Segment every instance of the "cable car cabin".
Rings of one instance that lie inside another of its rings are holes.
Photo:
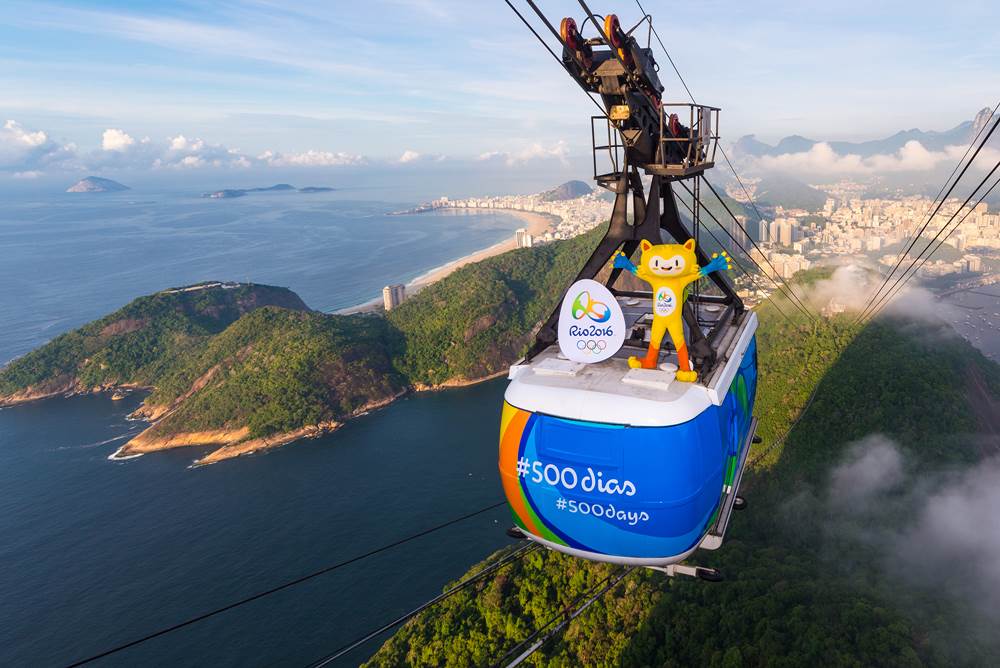
[[[739,321],[717,322],[729,312],[717,304],[697,304],[698,320],[722,329],[717,363],[701,382],[689,383],[675,380],[676,353],[661,356],[661,369],[631,369],[626,358],[644,351],[650,300],[619,297],[628,327],[637,335],[610,359],[592,365],[565,360],[557,346],[550,346],[527,363],[512,367],[501,419],[500,468],[503,487],[517,525],[529,538],[561,552],[593,560],[644,566],[664,566],[682,561],[698,548],[715,549],[721,545],[732,511],[756,423],[752,415],[757,383],[756,314],[744,311]]]
[[[718,108],[694,104],[665,105],[651,49],[639,46],[632,34],[649,16],[626,33],[612,13],[605,16],[602,27],[588,9],[588,21],[600,37],[584,39],[572,18],[563,19],[558,35],[563,47],[562,63],[585,92],[599,95],[605,112],[600,134],[592,124],[595,181],[616,194],[609,227],[554,313],[542,324],[525,359],[511,368],[501,416],[499,466],[502,484],[518,528],[528,538],[565,553],[593,560],[651,567],[704,577],[709,570],[679,565],[695,550],[720,548],[733,510],[742,506],[737,493],[757,422],[753,417],[757,383],[756,314],[746,309],[725,273],[730,267],[725,251],[709,257],[700,246],[701,175],[713,165],[718,136]],[[672,183],[690,180],[690,229],[679,213]],[[610,161],[610,171],[598,173],[598,154]],[[650,286],[648,290],[627,285],[636,278]],[[647,198],[642,173],[650,177]],[[665,331],[674,346],[666,347]]]

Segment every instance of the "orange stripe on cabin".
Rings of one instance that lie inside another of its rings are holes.
[[[540,535],[540,531],[532,519],[532,514],[526,505],[526,501],[521,489],[521,484],[517,472],[518,453],[522,436],[527,422],[531,414],[513,407],[505,402],[503,410],[501,435],[500,440],[499,466],[505,495],[513,511],[529,531],[536,535]]]

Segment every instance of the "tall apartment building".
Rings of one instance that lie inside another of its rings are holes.
[[[516,244],[516,248],[529,248],[533,246],[533,238],[531,234],[529,234],[526,228],[521,228],[516,230],[515,234]]]
[[[383,289],[383,301],[385,310],[388,311],[402,303],[405,299],[405,286],[402,284],[387,285]]]
[[[761,218],[757,222],[757,241],[762,243],[769,242],[771,239],[769,233],[769,226],[767,221]]]

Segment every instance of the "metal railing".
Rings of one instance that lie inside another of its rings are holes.
[[[622,172],[623,164],[623,154],[625,146],[615,125],[606,115],[595,116],[591,117],[593,171],[593,179],[605,188],[612,182],[616,182]],[[598,154],[606,151],[611,170],[603,174],[598,172]],[[596,121],[603,121],[606,134],[606,144],[598,144],[598,131],[596,127]]]
[[[629,153],[629,163],[640,157],[640,166],[649,173],[676,178],[692,176],[714,166],[719,137],[719,108],[689,103],[663,103],[658,110],[659,127],[648,130],[646,149],[639,149],[639,156]],[[591,116],[592,150],[594,179],[602,186],[608,187],[620,177],[625,163],[625,153],[642,145],[642,131],[628,126],[605,115]],[[606,172],[599,171],[598,160],[600,154],[611,170]],[[671,131],[671,117],[676,117],[675,132]]]
[[[714,162],[719,138],[719,108],[691,103],[663,103],[659,111],[659,139],[655,166],[667,169],[674,167],[678,167],[685,171],[711,166]],[[678,137],[670,131],[670,120],[675,115],[682,129]],[[686,132],[683,131],[684,124],[682,119],[687,116]]]

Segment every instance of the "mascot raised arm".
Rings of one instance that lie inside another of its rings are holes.
[[[655,245],[644,239],[640,243],[641,255],[640,266],[636,267],[620,250],[614,258],[614,267],[627,270],[650,285],[653,293],[653,320],[648,350],[645,358],[629,357],[628,364],[633,368],[656,369],[661,343],[665,332],[669,332],[678,356],[677,381],[694,382],[697,378],[697,372],[692,369],[684,337],[682,311],[687,286],[713,272],[730,268],[730,259],[724,251],[721,256],[713,253],[713,259],[704,267],[698,267],[694,240],[690,239],[683,244],[663,244]]]

